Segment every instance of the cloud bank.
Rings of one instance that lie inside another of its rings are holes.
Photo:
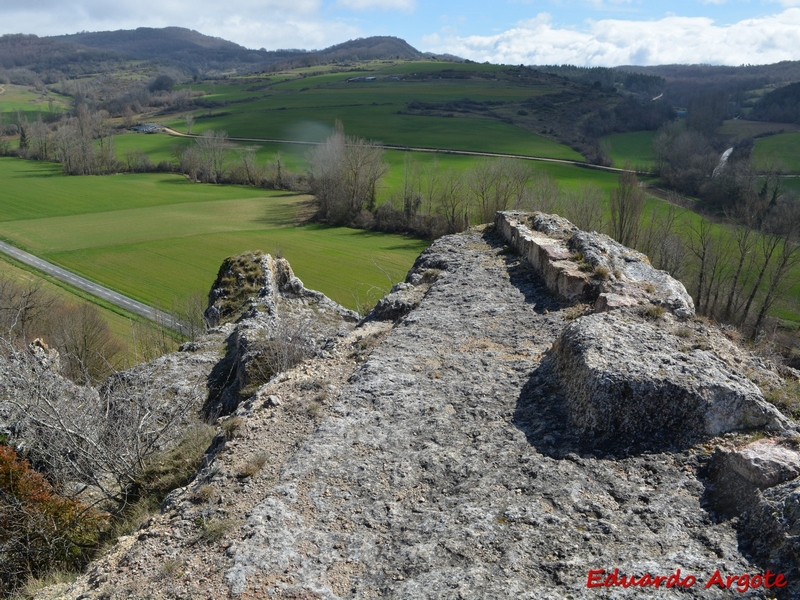
[[[495,35],[462,37],[436,34],[427,36],[422,40],[426,50],[451,53],[474,61],[513,64],[574,64],[582,66],[649,65],[681,63],[703,63],[725,65],[766,64],[789,60],[800,60],[800,8],[788,8],[779,14],[743,20],[729,25],[719,25],[709,18],[669,16],[658,20],[638,21],[607,19],[587,22],[583,30],[556,27],[547,13],[542,13],[534,19],[519,22],[516,27]]]

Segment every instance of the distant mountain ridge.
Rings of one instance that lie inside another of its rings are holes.
[[[306,50],[282,50],[270,51],[249,49],[228,40],[203,34],[196,31],[180,27],[151,28],[142,27],[134,30],[123,30],[99,32],[85,32],[55,37],[56,40],[78,44],[89,48],[117,52],[125,57],[140,60],[166,61],[176,66],[198,70],[235,68],[245,65],[252,65],[257,69],[274,62],[287,60],[297,55],[306,54]]]
[[[289,67],[310,66],[331,62],[376,60],[387,59],[397,59],[416,60],[432,56],[419,51],[400,38],[389,36],[374,36],[365,38],[358,38],[320,50],[308,52],[290,59],[287,64],[275,65],[281,68]]]
[[[249,49],[230,41],[181,27],[150,28],[142,27],[138,29],[80,33],[48,37],[40,37],[33,35],[0,35],[0,69],[26,68],[38,73],[55,69],[66,74],[91,71],[104,71],[109,64],[127,60],[156,61],[196,73],[227,71],[248,72],[317,65],[332,62],[391,59],[412,60],[436,56],[416,49],[400,38],[388,36],[378,36],[355,39],[319,50],[283,49],[270,51]],[[82,67],[76,71],[76,64]]]

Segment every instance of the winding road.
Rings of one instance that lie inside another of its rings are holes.
[[[171,315],[107,288],[33,255],[5,242],[0,241],[0,252],[56,278],[133,313],[148,319],[176,331],[183,333],[189,330],[184,323]]]
[[[385,150],[390,150],[470,156],[505,158],[574,165],[586,168],[617,173],[630,171],[625,169],[591,164],[583,161],[515,154],[435,148],[416,147],[381,144],[376,144],[376,146]],[[312,146],[320,145],[325,142],[302,141],[278,139],[227,137],[228,141],[241,142],[266,143],[277,143]],[[194,134],[187,134],[168,127],[162,128],[168,135],[187,138],[197,138],[202,136]],[[646,172],[632,170],[640,174],[650,174]]]

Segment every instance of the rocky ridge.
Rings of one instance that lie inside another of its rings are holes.
[[[259,255],[244,259],[239,266],[257,264],[251,283],[231,270],[227,292],[211,294],[212,305],[246,285],[246,307],[236,323],[218,326],[211,334],[228,338],[224,385],[212,386],[211,412],[226,415],[228,434],[218,436],[193,484],[171,493],[162,510],[133,535],[125,537],[74,584],[42,591],[41,598],[640,598],[661,597],[728,598],[732,592],[704,585],[718,569],[722,574],[785,573],[789,587],[745,590],[745,598],[795,597],[800,591],[796,541],[799,459],[796,425],[765,401],[758,385],[780,383],[776,368],[738,347],[721,331],[693,317],[693,304],[682,285],[649,265],[646,258],[601,235],[581,232],[557,216],[505,213],[490,227],[440,239],[420,256],[407,278],[361,322],[292,286],[287,264]],[[273,331],[284,314],[311,319],[311,314],[323,314],[313,355],[294,368],[275,374],[243,399],[254,331]],[[591,570],[629,575],[693,574],[699,582],[690,589],[626,587],[597,590],[586,586]]]

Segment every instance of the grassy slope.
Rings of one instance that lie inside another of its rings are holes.
[[[500,77],[505,67],[441,62],[373,63],[367,67],[373,71],[326,73],[299,78],[296,71],[286,76],[282,83],[280,77],[234,80],[230,83],[213,85],[213,92],[204,99],[225,105],[197,112],[193,133],[220,128],[233,137],[322,141],[330,131],[336,119],[343,121],[347,133],[389,144],[524,154],[526,155],[583,160],[573,149],[493,118],[477,118],[475,115],[450,117],[397,114],[411,102],[436,102],[437,103],[470,99],[474,101],[522,101],[533,96],[556,91],[541,84],[525,84]],[[482,76],[470,79],[420,79],[413,76],[446,70],[480,73]],[[378,76],[375,82],[345,82],[350,76]],[[183,129],[182,120],[171,121],[171,125]],[[212,92],[212,85],[205,85],[203,91]],[[492,71],[498,74],[498,79],[492,78]]]
[[[800,173],[800,133],[784,133],[756,140],[753,152],[753,158],[756,165],[763,165],[770,161],[776,160],[785,165],[789,172],[796,174]]]
[[[70,303],[87,302],[86,295],[66,284],[57,283],[50,278],[28,269],[2,254],[0,260],[0,268],[3,276],[24,285],[34,285],[39,287],[44,291]],[[124,313],[123,309],[112,310],[105,306],[92,302],[99,310],[104,319],[118,338],[129,341],[131,334],[131,321],[135,316]]]
[[[64,177],[58,164],[22,160],[11,158],[0,158],[0,179],[3,183],[3,200],[0,204],[0,222],[12,220],[39,218],[158,206],[165,204],[194,203],[212,200],[264,197],[265,191],[241,186],[198,186],[188,181],[185,177],[169,174],[123,174],[107,176]]]
[[[52,100],[53,112],[57,114],[68,110],[69,104],[69,98],[48,90],[44,94],[26,86],[21,86],[10,84],[2,84],[0,88],[0,113],[12,113],[23,112],[29,120],[35,120],[39,113],[46,114],[50,112],[50,100]],[[7,122],[9,117],[4,118],[3,122]]]
[[[390,171],[382,182],[379,192],[379,202],[383,202],[401,189],[405,156],[410,155],[421,167],[436,162],[441,169],[454,169],[464,172],[483,158],[463,156],[441,153],[421,153],[389,150],[385,152],[384,159],[390,166]],[[115,137],[115,145],[118,155],[122,156],[125,150],[138,148],[148,154],[155,163],[161,160],[173,160],[171,148],[177,143],[183,145],[192,143],[190,139],[158,135],[127,134]],[[545,170],[558,179],[563,185],[570,186],[582,183],[596,182],[606,190],[617,183],[615,175],[588,169],[582,167],[541,162],[527,161],[532,168]],[[307,168],[306,154],[309,147],[300,145],[271,143],[241,144],[239,146],[252,146],[257,148],[257,155],[261,163],[273,160],[278,152],[285,167],[296,172],[305,172]],[[230,154],[230,160],[235,160],[237,154],[233,150]]]
[[[116,366],[123,368],[140,362],[141,358],[135,350],[134,335],[141,335],[143,330],[135,328],[142,326],[146,328],[151,326],[148,321],[123,309],[100,300],[94,296],[11,259],[4,255],[0,255],[0,271],[2,275],[25,285],[32,284],[70,304],[78,304],[85,303],[93,305],[97,308],[102,319],[106,322],[115,338],[123,344],[123,350],[119,358],[121,362]],[[176,341],[173,347],[177,347]]]
[[[642,170],[652,169],[655,163],[655,153],[653,147],[653,140],[657,132],[651,131],[641,131],[639,132],[612,134],[603,138],[608,144],[610,157],[615,167],[623,167],[628,163],[635,168]]]
[[[423,241],[344,228],[329,228],[318,226],[296,227],[207,234],[201,233],[189,238],[168,238],[139,243],[48,254],[48,258],[85,274],[133,296],[168,305],[174,296],[207,289],[224,257],[247,250],[261,250],[271,253],[281,252],[290,262],[296,273],[308,287],[322,291],[341,304],[354,308],[370,299],[373,304],[396,281],[402,280],[416,257],[428,245]],[[391,281],[383,274],[388,271]]]
[[[717,131],[718,134],[738,139],[783,132],[791,132],[800,130],[800,126],[796,125],[766,122],[760,121],[752,121],[741,119],[726,120]]]

